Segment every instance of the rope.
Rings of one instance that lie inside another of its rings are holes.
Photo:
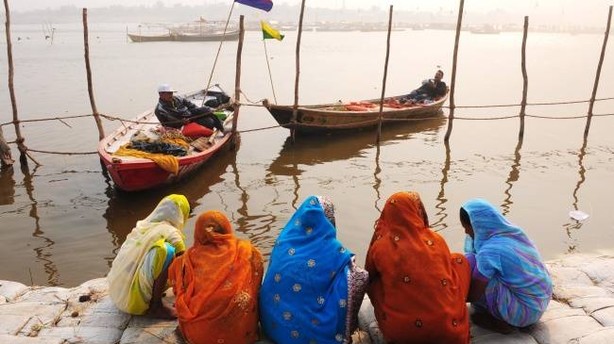
[[[550,102],[529,102],[525,105],[532,106],[539,106],[560,105],[567,105],[574,104],[589,103],[591,100],[579,100],[577,101]],[[488,105],[471,105],[457,106],[454,108],[495,108],[516,107],[521,106],[521,104],[492,104]],[[607,97],[605,98],[599,98],[595,99],[595,102],[603,101],[614,100],[614,97]],[[447,104],[444,108],[451,108]]]
[[[32,151],[32,152],[48,154],[61,155],[89,155],[98,154],[98,152],[97,151],[91,152],[65,152],[51,151],[39,150],[28,148],[28,151]]]
[[[241,90],[240,89],[240,94],[244,96],[247,101],[252,104],[261,103],[265,100],[263,99],[260,100],[255,102],[250,100],[245,93]]]
[[[226,21],[223,33],[222,38],[220,41],[214,61],[207,83],[207,85],[205,89],[205,95],[206,95],[209,90],[211,83],[211,81],[213,77],[222,46],[223,43],[225,39],[227,31],[234,7],[234,1],[233,1]],[[204,105],[206,98],[205,96],[203,100],[202,105]]]

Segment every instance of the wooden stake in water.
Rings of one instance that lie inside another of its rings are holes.
[[[609,9],[607,24],[604,37],[602,48],[598,65],[592,93],[589,105],[587,121],[585,128],[584,134],[584,138],[587,138],[590,128],[590,126],[593,114],[593,108],[594,104],[599,83],[600,76],[604,58],[605,54],[610,30],[612,14],[612,6],[610,6]]]
[[[300,12],[297,39],[295,57],[296,55],[296,64],[295,87],[294,102],[291,122],[292,124],[291,135],[293,144],[295,141],[295,136],[298,108],[298,97],[299,99],[298,90],[299,86],[300,66],[300,48],[302,33],[303,20],[305,4],[305,0],[301,0],[301,8]]]
[[[85,60],[87,77],[88,91],[90,102],[94,118],[98,129],[99,135],[99,140],[101,140],[105,137],[104,130],[102,124],[95,102],[93,90],[91,70],[89,58],[89,46],[88,35],[87,12],[87,8],[83,8],[82,13],[84,32],[84,49],[85,51],[84,56]]]
[[[526,65],[526,43],[528,31],[528,16],[524,16],[523,36],[521,54],[521,67],[523,79],[523,87],[522,98],[519,116],[520,116],[520,122],[519,135],[518,137],[519,141],[522,141],[524,133],[525,116],[526,116],[525,110],[526,110],[528,87],[528,81]]]
[[[20,154],[20,162],[22,165],[27,167],[27,149],[24,143],[24,139],[21,134],[20,128],[13,81],[14,79],[14,73],[12,51],[12,46],[10,24],[10,12],[8,2],[8,0],[4,0],[5,13],[6,17],[5,28],[7,51],[8,73],[8,85],[11,103],[12,107],[13,123],[16,135],[16,141]]]
[[[237,138],[236,133],[238,121],[238,117],[240,108],[240,94],[241,90],[240,86],[241,70],[241,63],[242,51],[244,39],[244,17],[242,14],[240,17],[239,26],[240,32],[239,36],[239,40],[237,49],[236,64],[235,87],[235,98],[233,106],[234,106],[234,112],[232,126],[232,131],[234,136],[233,147],[236,143]]]
[[[376,142],[380,143],[379,142],[381,137],[381,131],[383,116],[383,109],[386,86],[388,66],[389,57],[390,49],[390,42],[392,21],[393,7],[394,6],[390,5],[389,13],[389,17],[387,37],[387,45],[385,59],[383,80],[382,83],[382,90],[380,99],[379,116],[377,135]]]
[[[444,138],[444,142],[448,142],[451,135],[453,124],[455,106],[454,97],[455,86],[456,70],[458,55],[458,48],[463,15],[464,9],[464,0],[460,0],[459,10],[456,29],[454,50],[453,55],[453,59],[451,81],[449,102],[450,106],[450,110],[448,124],[448,128]]]

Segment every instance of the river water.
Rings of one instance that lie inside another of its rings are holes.
[[[519,119],[467,120],[517,115],[519,107],[481,108],[457,108],[449,149],[444,146],[448,109],[441,118],[384,129],[381,144],[376,146],[374,131],[339,137],[301,138],[293,145],[287,129],[279,128],[256,130],[277,124],[264,108],[246,105],[267,98],[291,105],[294,99],[296,33],[287,32],[284,41],[265,41],[271,68],[268,72],[261,33],[247,31],[242,56],[241,88],[243,92],[239,124],[241,142],[237,149],[218,156],[188,181],[167,188],[134,194],[119,192],[102,172],[97,155],[52,155],[32,153],[42,166],[23,169],[17,165],[0,173],[0,278],[29,284],[71,286],[106,274],[119,247],[137,220],[144,218],[165,194],[185,193],[194,208],[185,230],[188,244],[192,243],[193,227],[197,213],[210,209],[222,210],[229,216],[241,237],[252,239],[267,257],[278,233],[304,198],[312,194],[328,195],[335,203],[340,238],[363,264],[374,223],[388,196],[403,189],[420,192],[433,228],[443,234],[452,250],[461,250],[464,234],[458,219],[459,206],[470,197],[485,197],[500,208],[511,221],[525,228],[547,260],[571,252],[591,252],[614,247],[614,217],[609,196],[614,194],[614,119],[609,116],[594,117],[587,140],[583,139],[586,118],[588,103],[527,107],[528,115],[558,118],[527,117],[523,142],[518,141]],[[124,24],[89,23],[89,46],[96,106],[101,113],[128,119],[155,105],[157,84],[165,82],[186,93],[206,85],[215,64],[212,80],[231,93],[234,88],[237,42],[225,42],[219,51],[219,43],[127,43]],[[37,25],[16,25],[12,27],[16,98],[20,119],[90,114],[81,23],[57,25],[52,44]],[[386,48],[386,32],[304,32],[301,43],[299,100],[303,104],[378,98],[381,92]],[[527,41],[528,101],[534,103],[588,100],[591,94],[604,36],[531,33]],[[462,32],[458,57],[455,100],[457,106],[505,104],[519,104],[522,95],[521,32],[484,35]],[[455,32],[441,30],[393,31],[386,89],[386,95],[405,94],[441,67],[446,73],[444,80],[450,83]],[[26,144],[33,149],[68,152],[95,152],[98,134],[92,118],[21,124]],[[614,97],[614,68],[612,48],[608,48],[596,98]],[[0,123],[13,120],[6,82],[0,83]],[[614,102],[610,100],[595,103],[594,114],[614,113]],[[1,54],[0,80],[7,80],[7,57]],[[569,217],[573,209],[589,214],[589,218],[580,222]],[[14,141],[14,126],[3,126],[7,141]],[[117,121],[103,120],[107,133],[120,125]],[[19,157],[13,144],[13,157]]]

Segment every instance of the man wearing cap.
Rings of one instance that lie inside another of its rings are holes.
[[[187,123],[194,122],[211,129],[216,128],[221,132],[225,131],[223,125],[219,118],[213,114],[211,108],[205,106],[199,107],[187,99],[173,95],[176,91],[168,84],[163,84],[158,87],[159,101],[155,109],[155,115],[163,126],[176,128],[180,128]]]

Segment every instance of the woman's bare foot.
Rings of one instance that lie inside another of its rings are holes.
[[[167,307],[161,303],[159,304],[153,304],[149,309],[146,315],[149,317],[161,319],[172,320],[177,318],[177,315],[175,310]]]
[[[471,316],[471,321],[478,326],[482,327],[489,330],[497,332],[503,334],[509,334],[515,331],[516,329],[515,327],[501,320],[496,318],[489,314],[485,312],[475,311]]]

